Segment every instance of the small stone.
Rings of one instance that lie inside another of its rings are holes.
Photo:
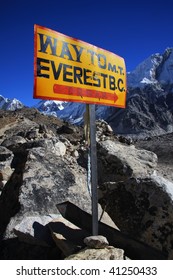
[[[72,151],[72,156],[76,157],[76,159],[79,155],[79,154],[77,150],[73,150],[75,151]]]
[[[106,128],[108,132],[112,133],[113,131],[113,130],[110,125],[106,125],[108,126]]]
[[[63,144],[65,143],[63,143],[59,141],[59,143],[58,141],[55,145],[55,154],[58,156],[64,156],[66,152],[66,146]]]
[[[99,235],[95,236],[91,236],[87,237],[84,239],[84,243],[90,248],[101,249],[106,248],[109,244],[107,239],[106,238],[106,237]]]

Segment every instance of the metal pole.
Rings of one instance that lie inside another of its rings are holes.
[[[96,138],[96,125],[95,120],[96,122],[95,111],[95,105],[89,105],[90,132],[90,143],[91,163],[91,183],[92,203],[92,234],[93,236],[98,235],[98,197],[97,186],[98,182],[97,173],[97,157]]]

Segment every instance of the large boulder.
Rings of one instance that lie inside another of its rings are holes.
[[[122,144],[117,141],[117,142],[110,140],[102,141],[98,144],[98,171],[99,183],[107,182],[112,181],[123,181],[131,177],[144,177],[149,174],[152,174],[154,170],[157,165],[157,155],[152,152],[145,150],[140,150],[136,149],[134,145],[128,145]]]
[[[169,259],[173,259],[173,228],[172,224],[173,214],[173,184],[156,173],[155,169],[157,165],[157,156],[152,152],[136,149],[133,145],[129,146],[108,140],[99,143],[98,155],[99,169],[99,181],[100,185],[99,190],[99,202],[121,231],[132,236],[134,238],[144,242],[149,245],[163,252]]]
[[[172,223],[173,217],[173,184],[160,176],[152,175],[145,178],[133,178],[129,179],[124,182],[107,182],[100,187],[99,194],[100,199],[99,200],[100,204],[105,208],[107,212],[122,232],[130,235],[136,239],[144,242],[154,248],[158,249],[167,255],[169,259],[173,259],[173,227]]]
[[[0,209],[3,205],[8,213],[11,206],[9,201],[7,206],[5,206],[3,201],[7,201],[9,194],[11,197],[11,203],[18,203],[19,211],[11,218],[6,231],[6,238],[12,237],[13,228],[26,216],[39,216],[57,214],[58,216],[58,211],[56,205],[66,200],[70,200],[74,203],[79,204],[86,209],[90,208],[90,198],[86,186],[86,177],[81,167],[76,167],[74,163],[70,168],[66,161],[66,160],[43,147],[39,147],[30,149],[26,157],[26,161],[23,168],[23,172],[20,173],[20,179],[18,173],[10,179],[12,180],[6,184],[6,190],[1,194]],[[14,188],[15,184],[19,187]],[[13,195],[8,193],[13,192]]]
[[[18,148],[13,160],[14,171],[10,179],[6,184],[0,197],[0,222],[1,226],[0,233],[1,237],[6,239],[14,237],[14,229],[26,217],[55,216],[59,217],[59,212],[56,205],[65,201],[70,201],[83,209],[83,210],[91,212],[91,198],[87,188],[87,177],[86,170],[77,164],[76,158],[65,154],[66,152],[65,144],[61,142],[58,138],[55,137],[51,139],[34,140],[30,142],[22,143],[20,149]],[[114,226],[114,224],[105,212],[102,220]],[[101,214],[101,206],[99,209],[99,217]]]

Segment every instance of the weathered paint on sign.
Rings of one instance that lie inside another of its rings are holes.
[[[60,100],[96,104],[120,107],[125,107],[126,97],[126,72],[124,59],[112,53],[87,43],[67,36],[55,31],[36,25],[34,27],[34,98]]]

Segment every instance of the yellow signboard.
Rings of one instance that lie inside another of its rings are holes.
[[[120,107],[124,108],[126,100],[126,72],[124,59],[112,53],[87,43],[67,36],[55,31],[36,25],[34,27],[34,98],[60,100],[96,104]]]

